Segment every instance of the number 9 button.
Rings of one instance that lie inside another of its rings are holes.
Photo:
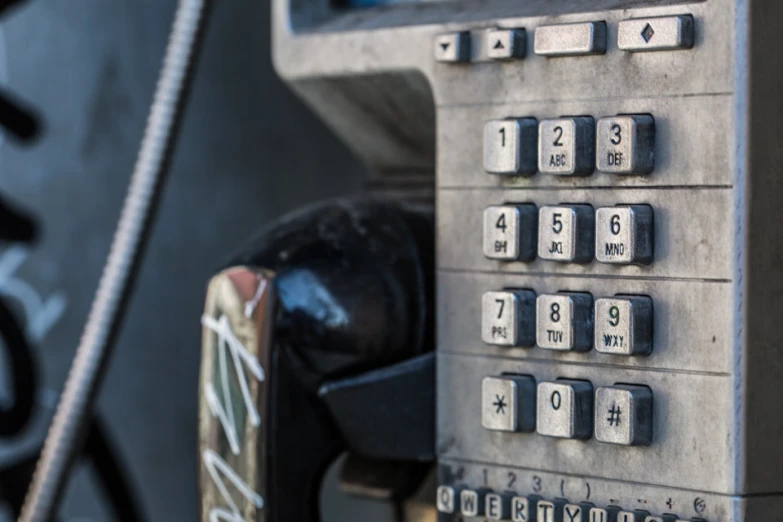
[[[595,336],[594,342],[596,350],[602,353],[620,355],[647,355],[651,353],[653,345],[653,300],[646,296],[630,296],[626,295],[609,298],[600,298],[595,301],[595,322],[594,326]]]

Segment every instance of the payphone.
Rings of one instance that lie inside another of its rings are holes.
[[[783,239],[779,225],[783,154],[778,137],[783,127],[783,72],[779,32],[783,4],[768,0],[471,0],[367,2],[314,0],[273,0],[274,60],[279,74],[373,169],[376,184],[406,201],[427,199],[426,186],[434,187],[435,461],[437,488],[432,498],[440,520],[478,519],[551,522],[775,521],[783,510],[783,436],[781,329],[777,307],[783,292]],[[265,520],[265,503],[256,496],[237,520]]]

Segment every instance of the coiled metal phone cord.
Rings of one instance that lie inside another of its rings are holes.
[[[91,419],[90,409],[121,318],[123,309],[139,266],[140,254],[144,247],[160,191],[160,181],[167,169],[172,138],[176,133],[195,53],[200,43],[209,0],[180,0],[176,13],[156,91],[120,218],[94,300],[67,380],[45,442],[20,518],[24,522],[42,522],[51,520],[74,456],[82,442],[84,422]]]

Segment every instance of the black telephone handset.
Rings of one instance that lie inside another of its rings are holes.
[[[339,200],[298,211],[268,228],[210,282],[204,316],[200,388],[201,520],[262,520],[268,522],[318,522],[318,494],[325,470],[344,450],[372,462],[425,463],[434,460],[433,253],[433,229],[431,212],[385,202]],[[423,479],[422,466],[412,466],[414,476],[402,481],[410,485]]]

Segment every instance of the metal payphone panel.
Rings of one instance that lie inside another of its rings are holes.
[[[437,258],[439,511],[444,520],[475,517],[503,520],[599,521],[772,520],[783,506],[783,455],[778,436],[783,430],[778,373],[783,365],[777,347],[783,334],[773,306],[783,284],[778,259],[783,240],[777,226],[781,157],[772,137],[782,126],[778,89],[783,83],[771,45],[778,41],[771,19],[783,13],[774,2],[718,0],[692,3],[644,2],[432,2],[340,11],[290,0],[275,1],[275,59],[279,72],[381,175],[434,170],[437,225]],[[408,138],[423,135],[421,113],[404,109],[429,96],[421,81],[430,87],[435,118],[432,143]],[[374,78],[379,89],[353,105],[345,92],[356,92],[361,78]],[[379,138],[371,150],[364,146],[368,132]],[[382,106],[383,118],[372,118],[372,105]]]

